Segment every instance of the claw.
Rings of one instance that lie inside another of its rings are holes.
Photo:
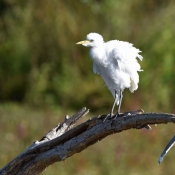
[[[110,111],[110,113],[106,115],[105,119],[102,121],[105,122],[109,116],[111,119],[113,116],[113,115]]]
[[[114,120],[121,114],[117,113],[116,114],[113,119]]]
[[[113,113],[112,113],[109,114],[111,119],[113,117]]]
[[[108,115],[106,115],[105,119],[102,121],[105,122],[108,117],[109,113]]]
[[[114,114],[114,117],[112,121],[111,125],[113,125],[113,123],[115,120],[120,114],[117,112],[115,116]]]

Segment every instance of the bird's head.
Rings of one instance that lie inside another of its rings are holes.
[[[103,38],[100,34],[96,33],[89,33],[86,38],[86,40],[82,41],[81,41],[75,44],[82,44],[83,46],[90,47],[95,47],[100,46],[103,42],[104,44]]]

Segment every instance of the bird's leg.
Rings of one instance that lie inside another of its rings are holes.
[[[113,105],[110,113],[110,117],[112,117],[115,105],[116,105],[117,97],[117,91],[115,89],[115,97]]]
[[[123,96],[122,94],[122,90],[120,89],[119,104],[117,114],[117,116],[120,112],[121,104]]]
[[[119,102],[118,110],[113,120],[117,119],[116,118],[120,113],[121,104],[123,96],[122,94],[122,90],[120,89]]]
[[[115,97],[113,105],[111,111],[109,115],[107,115],[103,121],[104,122],[107,118],[110,114],[110,116],[112,118],[113,113],[115,105],[116,105],[117,97],[117,91],[115,89]]]

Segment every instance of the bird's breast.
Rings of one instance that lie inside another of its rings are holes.
[[[98,65],[106,67],[107,65],[107,59],[106,54],[103,48],[92,48],[90,51],[90,55],[93,61]]]

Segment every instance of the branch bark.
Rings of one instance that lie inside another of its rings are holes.
[[[76,153],[80,152],[85,149],[89,146],[93,144],[111,134],[116,133],[122,132],[124,130],[128,130],[132,128],[140,129],[145,127],[150,130],[150,126],[147,124],[160,124],[172,122],[175,123],[175,114],[159,113],[145,113],[141,110],[133,111],[120,114],[114,121],[113,118],[108,117],[106,121],[103,122],[107,115],[102,115],[88,120],[73,128],[72,128],[77,121],[87,114],[90,110],[83,108],[76,114],[71,117],[66,116],[64,122],[61,124],[59,124],[45,135],[40,141],[36,141],[26,150],[22,153],[0,170],[0,175],[14,175],[33,175],[40,174],[47,167],[55,162],[62,161]]]

